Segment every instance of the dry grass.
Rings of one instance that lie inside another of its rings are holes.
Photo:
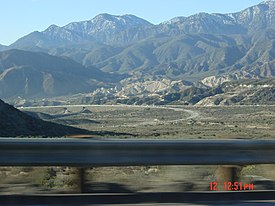
[[[137,135],[135,138],[168,139],[273,139],[275,132],[275,106],[242,106],[220,107],[190,107],[176,106],[181,108],[195,111],[199,113],[199,116],[193,119],[187,119],[189,114],[183,111],[175,111],[170,109],[141,107],[101,106],[86,107],[93,113],[81,113],[74,115],[62,116],[61,118],[53,119],[54,122],[72,123],[71,125],[94,131],[124,132]],[[194,190],[208,190],[209,182],[215,180],[214,174],[217,166],[171,166],[145,167],[115,167],[93,168],[87,171],[87,178],[94,189],[89,188],[92,191],[104,191],[109,188],[119,191],[171,191]],[[9,190],[5,189],[9,183],[18,184],[22,184],[26,187],[34,188],[36,189],[21,190],[27,192],[43,192],[40,190],[50,190],[55,192],[62,191],[70,192],[79,190],[77,176],[77,170],[72,169],[56,168],[56,174],[47,179],[49,172],[46,168],[36,168],[32,170],[25,168],[1,168],[0,173],[2,192],[13,191],[20,192],[13,187]],[[271,188],[275,189],[275,185],[271,180],[275,180],[274,165],[245,166],[240,173],[240,180],[250,182],[255,181],[255,189]],[[63,112],[63,107],[59,108],[48,108],[32,109],[32,111],[37,111],[55,115]],[[84,136],[76,135],[69,138],[102,138],[102,136],[93,135],[93,136],[86,135]],[[134,138],[129,135],[116,137],[108,135],[104,138]],[[82,107],[70,107],[69,110],[75,112],[81,111]],[[260,181],[261,178],[269,180],[266,182]],[[183,119],[179,121],[173,121],[178,119]]]

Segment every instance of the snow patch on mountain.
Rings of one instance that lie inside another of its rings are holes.
[[[87,21],[75,22],[69,24],[63,27],[65,29],[79,33],[84,33],[90,35],[92,35],[99,32],[107,32],[107,33],[119,30],[121,30],[133,27],[140,26],[148,26],[153,25],[147,21],[137,17],[133,15],[126,15],[118,16],[107,14],[100,14],[98,15],[92,19]]]

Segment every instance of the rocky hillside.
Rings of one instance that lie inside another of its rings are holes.
[[[168,21],[166,21],[158,25],[154,25],[147,21],[133,15],[125,15],[119,16],[107,14],[100,14],[90,20],[70,23],[62,27],[52,25],[44,31],[40,32],[34,32],[20,39],[10,46],[15,47],[42,47],[40,48],[58,46],[70,43],[74,44],[83,42],[96,41],[108,44],[109,45],[125,45],[134,43],[143,39],[157,35],[161,35],[176,36],[180,34],[193,34],[204,33],[225,35],[238,34],[249,34],[268,28],[274,28],[275,18],[274,19],[275,9],[275,5],[274,1],[264,1],[264,2],[239,12],[228,14],[216,14],[200,13],[187,17],[176,17]]]
[[[242,80],[227,82],[217,87],[220,93],[214,94],[199,101],[196,105],[204,106],[221,105],[275,105],[275,79],[266,79],[262,80]]]
[[[0,44],[0,51],[5,50],[7,47],[3,45]]]
[[[103,72],[95,68],[90,67],[89,69],[74,61],[68,58],[52,56],[45,53],[30,52],[19,50],[10,50],[6,51],[0,52],[0,98],[8,98],[20,96],[23,97],[47,97],[72,94],[82,92],[88,92],[95,89],[100,86],[104,80],[104,85],[108,85],[108,74],[105,75]],[[113,80],[116,78],[113,75]]]
[[[132,42],[135,37],[134,31],[140,27],[153,26],[152,24],[145,20],[137,17],[133,15],[128,15],[116,16],[108,14],[100,14],[90,20],[78,22],[73,22],[61,27],[54,25],[52,25],[45,30],[41,32],[34,32],[27,35],[21,38],[10,46],[13,48],[46,48],[59,47],[63,45],[74,44],[80,44],[92,42],[96,41],[99,42],[113,44],[126,44]],[[129,38],[126,34],[125,37],[122,33],[131,29],[134,29],[132,35],[131,33]],[[137,38],[138,40],[141,38]]]
[[[159,92],[148,94],[139,95],[133,96],[118,96],[116,100],[117,103],[132,104],[153,104],[157,105],[174,104],[196,105],[200,106],[231,105],[275,105],[275,79],[266,79],[256,80],[251,79],[247,80],[238,80],[227,82],[215,87],[205,87],[200,84],[195,85],[195,84],[183,87],[178,91],[172,90],[168,92]]]
[[[27,136],[62,136],[72,134],[88,134],[88,132],[84,130],[71,127],[57,124],[49,122],[46,122],[42,120],[34,118],[22,112],[7,104],[0,100],[0,137],[4,137]]]
[[[136,96],[136,98],[144,97],[155,100],[161,98],[163,103],[167,102],[163,95],[171,95],[189,89],[191,81],[192,88],[190,94],[198,92],[203,93],[202,89],[216,88],[223,83],[237,80],[275,78],[275,1],[270,0],[245,9],[239,12],[227,14],[214,14],[200,13],[187,17],[176,17],[158,25],[154,25],[147,21],[132,15],[117,16],[108,14],[101,14],[90,20],[70,23],[64,26],[52,25],[42,32],[34,32],[17,40],[15,43],[4,49],[14,49],[28,50],[29,52],[14,50],[0,52],[0,97],[6,99],[19,96],[24,98],[64,96],[69,96],[84,92],[84,102],[95,101],[100,103],[112,100],[126,98]],[[201,98],[190,100],[186,97],[186,101],[193,104]]]
[[[176,104],[205,106],[222,105],[275,105],[275,78],[269,79],[250,79],[229,81],[213,87],[208,87],[201,83],[194,83],[183,81],[173,81],[166,79],[147,79],[147,81],[141,81],[136,79],[134,84],[130,84],[113,88],[101,88],[91,93],[81,94],[70,96],[58,97],[40,101],[26,100],[23,99],[13,102],[16,106],[28,106],[33,105],[37,106],[58,105],[62,105],[65,100],[67,104],[118,104],[151,105],[157,105]]]
[[[101,14],[88,21],[74,22],[62,27],[53,25],[42,32],[34,32],[20,39],[9,47],[14,48],[47,52],[54,55],[67,56],[86,66],[94,66],[106,72],[117,72],[123,74],[131,74],[138,71],[151,76],[160,75],[170,79],[181,79],[195,81],[211,76],[227,75],[238,72],[239,78],[246,78],[244,74],[256,77],[274,77],[274,65],[275,25],[275,1],[265,1],[259,4],[239,12],[228,14],[214,14],[200,13],[187,17],[177,17],[158,25],[154,25],[144,20],[132,15],[115,16],[107,14]]]

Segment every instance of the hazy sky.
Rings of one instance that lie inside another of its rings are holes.
[[[0,44],[9,45],[19,38],[33,31],[42,31],[52,24],[63,26],[71,22],[91,19],[98,14],[103,13],[107,13],[115,15],[132,14],[145,19],[152,23],[157,24],[177,16],[188,16],[199,12],[216,13],[229,13],[239,11],[253,5],[256,5],[264,0],[0,0],[1,5],[0,18],[0,24],[1,28],[0,37]]]

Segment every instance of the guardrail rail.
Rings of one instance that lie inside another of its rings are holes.
[[[232,165],[223,168],[229,171],[227,177],[222,177],[229,181],[233,181],[235,165],[264,164],[275,164],[275,140],[109,140],[80,139],[60,138],[0,138],[0,166],[63,166],[78,167],[81,175],[81,184],[84,184],[84,167],[90,167],[113,166],[130,166],[153,165]],[[11,196],[0,196],[0,202],[4,200],[6,204],[11,200]],[[265,198],[275,198],[275,193],[270,194],[270,190],[267,196],[260,195]],[[250,191],[255,195],[250,195],[256,198],[256,191]],[[17,196],[18,200],[22,200],[22,196]],[[206,194],[216,194],[213,192]],[[17,198],[13,197],[13,201]],[[169,194],[166,194],[168,199]],[[189,193],[189,196],[193,194]]]

